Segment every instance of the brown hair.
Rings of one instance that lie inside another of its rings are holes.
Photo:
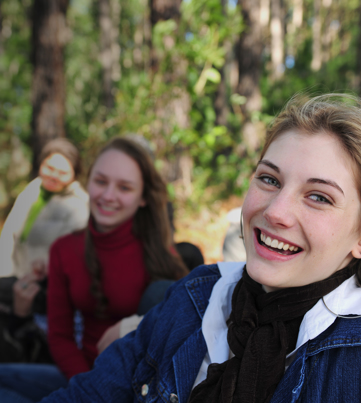
[[[81,161],[79,152],[76,146],[69,140],[65,138],[55,138],[57,139],[50,140],[43,148],[40,153],[38,162],[39,166],[46,158],[55,153],[59,153],[68,159],[72,166],[74,170],[75,177],[76,179],[81,172]]]
[[[143,197],[146,202],[145,206],[138,209],[134,217],[133,226],[133,232],[143,244],[145,265],[152,281],[160,279],[172,279],[176,280],[188,274],[188,269],[176,253],[173,243],[167,209],[167,189],[165,183],[157,171],[149,154],[140,144],[124,137],[116,137],[103,147],[97,157],[110,150],[116,150],[125,153],[137,163],[141,172],[144,186],[143,191]],[[85,260],[92,280],[90,289],[91,293],[97,300],[96,315],[103,316],[107,305],[107,301],[101,286],[102,269],[96,255],[89,229],[86,229]]]
[[[261,154],[261,161],[272,142],[289,130],[294,130],[302,134],[312,135],[316,135],[320,133],[327,133],[336,138],[349,156],[353,162],[354,175],[358,192],[361,200],[361,99],[355,96],[347,94],[335,94],[322,95],[310,98],[303,94],[298,94],[293,97],[274,120],[267,132],[265,144]],[[361,283],[361,260],[354,258],[351,262],[357,269],[357,278],[360,285]],[[357,225],[359,231],[361,225]]]

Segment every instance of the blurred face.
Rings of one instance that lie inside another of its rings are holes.
[[[97,230],[101,232],[109,232],[135,215],[139,207],[143,207],[146,204],[143,198],[143,178],[138,164],[126,154],[120,151],[114,150],[108,150],[99,156],[94,165],[91,171],[88,184],[88,190],[90,201],[90,208]]]
[[[361,204],[355,183],[352,162],[336,138],[328,134],[321,133],[311,136],[289,131],[282,135],[271,144],[264,157],[259,163],[243,206],[244,231],[247,257],[247,271],[252,278],[263,285],[266,292],[282,288],[302,286],[325,279],[346,266],[353,257],[360,258],[360,242],[359,221]]]
[[[42,180],[42,186],[47,190],[51,192],[59,192],[61,191],[72,182],[74,181],[75,175],[74,170],[71,163],[66,157],[59,153],[54,153],[49,156],[41,163],[39,171],[39,175]]]

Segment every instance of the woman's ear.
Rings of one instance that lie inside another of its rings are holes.
[[[353,257],[357,259],[361,259],[361,239],[359,239],[358,242],[352,250],[351,252]]]
[[[142,197],[141,203],[140,201],[139,207],[145,207],[147,204],[146,200],[143,198]]]

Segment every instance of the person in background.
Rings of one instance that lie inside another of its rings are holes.
[[[190,272],[191,271],[195,268],[203,264],[204,264],[204,258],[202,253],[200,249],[195,245],[191,243],[187,242],[179,242],[175,244],[177,251],[188,268]]]
[[[240,220],[242,212],[242,208],[240,206],[239,208],[235,208],[228,212],[227,217],[229,224],[228,228],[226,232],[222,248],[223,258],[224,262],[229,262],[246,261],[246,253],[245,248],[241,235]]]
[[[37,342],[38,328],[34,325],[32,313],[36,313],[35,319],[46,328],[44,317],[46,310],[46,278],[50,246],[59,237],[84,227],[89,217],[88,195],[77,180],[81,167],[80,155],[76,147],[68,140],[63,137],[49,141],[44,147],[39,158],[39,176],[29,183],[17,198],[4,224],[0,239],[0,282],[2,309],[0,332],[1,347],[0,362],[18,361],[33,362],[44,360],[41,356],[41,349]]]
[[[55,392],[40,403],[107,402],[236,403],[300,402],[305,403],[359,402],[361,393],[361,259],[361,99],[347,95],[330,94],[309,99],[294,97],[275,120],[267,133],[265,145],[242,207],[243,227],[247,262],[225,262],[196,268],[185,278],[172,285],[163,301],[146,314],[136,330],[116,341],[99,356],[92,371],[73,377],[67,388]]]
[[[49,346],[56,365],[30,365],[25,369],[14,366],[6,373],[0,369],[0,393],[2,403],[10,402],[16,392],[18,398],[25,402],[35,402],[66,383],[73,375],[91,370],[94,361],[98,354],[97,344],[106,330],[124,318],[136,313],[141,298],[148,285],[159,280],[178,280],[189,272],[173,248],[166,206],[167,200],[166,186],[146,151],[138,144],[126,138],[114,138],[100,151],[89,173],[87,188],[89,194],[90,218],[86,229],[61,238],[52,245],[49,259],[48,292]],[[73,318],[75,310],[79,310],[83,318],[83,337],[80,349],[74,338]]]

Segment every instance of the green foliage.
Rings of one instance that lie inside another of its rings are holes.
[[[185,196],[193,206],[206,197],[206,188],[210,188],[213,197],[226,197],[232,194],[242,195],[248,187],[248,179],[258,157],[247,153],[241,143],[242,119],[241,107],[248,101],[245,97],[236,93],[230,79],[231,64],[235,58],[234,48],[240,35],[245,29],[238,6],[222,5],[221,0],[182,0],[180,21],[169,20],[159,22],[150,33],[148,0],[117,0],[121,6],[118,43],[121,49],[120,63],[121,77],[114,84],[115,107],[108,111],[102,103],[102,69],[99,57],[100,29],[98,19],[98,2],[91,0],[71,0],[67,16],[71,37],[65,51],[66,93],[66,132],[82,149],[86,165],[90,163],[99,145],[114,135],[137,132],[148,139],[156,150],[157,165],[167,174],[183,154],[192,159],[192,191]],[[313,0],[304,0],[304,24],[292,35],[288,33],[285,40],[286,55],[294,57],[294,65],[286,66],[284,76],[277,81],[272,80],[270,73],[269,37],[264,35],[265,47],[260,87],[263,103],[262,111],[253,113],[251,120],[267,124],[295,92],[358,91],[360,76],[356,66],[359,29],[359,1],[333,2],[330,7],[322,6],[321,13],[323,35],[330,34],[329,45],[324,39],[323,49],[324,61],[319,71],[311,71],[312,45]],[[30,138],[32,67],[30,61],[31,22],[30,15],[31,0],[12,0],[1,3],[2,27],[0,35],[0,178],[0,206],[2,186],[13,198],[23,182],[21,178],[14,180],[8,174],[15,137],[21,141],[23,154],[30,160]],[[215,104],[218,89],[223,82],[223,72],[226,86],[226,105],[229,111],[226,125],[217,124]],[[169,195],[176,200],[182,192],[176,176],[169,178]],[[293,20],[291,2],[285,2],[285,27]],[[151,70],[150,61],[152,52],[157,61],[157,69]]]

